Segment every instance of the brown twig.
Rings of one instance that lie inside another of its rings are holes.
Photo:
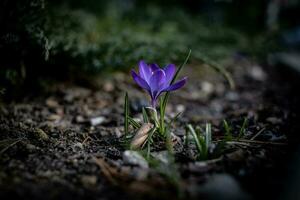
[[[288,145],[287,143],[273,142],[265,141],[249,140],[241,139],[238,141],[231,141],[226,143],[239,144],[244,145],[255,144],[270,145],[275,145],[284,146]]]
[[[254,136],[249,139],[252,140],[253,140],[261,134],[266,128],[265,127],[263,128],[257,132]]]

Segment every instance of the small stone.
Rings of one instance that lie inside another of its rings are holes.
[[[281,124],[282,122],[283,121],[279,118],[275,117],[269,117],[265,120],[273,124]]]
[[[121,132],[119,128],[115,128],[115,133],[117,138],[118,138],[122,137],[123,133]]]
[[[250,199],[247,193],[245,193],[242,189],[240,185],[231,175],[227,174],[215,174],[217,175],[213,175],[209,178],[208,182],[201,186],[201,189],[197,188],[193,188],[195,189],[202,195],[207,198],[204,199],[223,199],[227,200],[237,199],[235,200],[242,199]]]
[[[137,152],[136,151],[126,150],[123,154],[123,158],[124,164],[138,166],[142,168],[147,169],[149,168],[148,162]]]
[[[30,151],[31,152],[32,152],[38,148],[34,145],[30,144],[26,144],[26,149]]]
[[[46,105],[51,108],[55,108],[59,107],[59,103],[55,100],[51,98],[48,98],[46,101]]]
[[[101,116],[93,118],[90,119],[90,123],[92,126],[96,126],[101,124],[107,119],[105,117]]]
[[[203,92],[207,95],[211,94],[214,90],[214,87],[212,83],[205,81],[203,81],[201,85],[201,88]]]
[[[135,179],[141,181],[145,180],[148,176],[149,172],[148,170],[144,170],[144,168],[133,168],[132,170],[131,168],[131,173]]]
[[[108,81],[104,83],[103,87],[104,91],[109,92],[113,91],[114,89],[115,88],[113,83],[109,81]]]
[[[151,153],[152,156],[161,162],[165,164],[169,164],[168,153],[167,151],[161,151],[159,152],[155,152]]]
[[[90,187],[96,185],[97,181],[97,177],[93,175],[84,175],[81,177],[81,181],[85,187]]]
[[[45,141],[49,139],[48,135],[41,129],[40,128],[36,128],[34,132],[35,137],[38,139],[45,140]]]
[[[225,95],[225,98],[230,101],[235,101],[239,100],[239,94],[236,92],[231,91],[229,92]]]
[[[249,71],[250,76],[255,80],[260,81],[264,81],[266,78],[266,74],[262,69],[260,66],[253,66]]]
[[[180,104],[176,106],[176,111],[177,113],[181,113],[185,111],[186,108],[185,107],[183,104]]]
[[[56,114],[52,114],[48,116],[48,120],[53,121],[57,121],[61,119],[61,116]]]
[[[83,150],[84,148],[82,143],[78,142],[76,143],[75,143],[73,147],[74,147],[74,150]]]
[[[84,117],[80,115],[78,115],[77,117],[76,115],[75,121],[78,123],[84,123],[85,121]]]

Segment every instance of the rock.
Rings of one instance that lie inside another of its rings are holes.
[[[96,185],[97,181],[97,177],[93,175],[83,175],[81,178],[81,180],[82,184],[86,187],[90,187]]]
[[[228,174],[215,174],[210,177],[206,183],[199,188],[200,187],[193,187],[189,188],[194,195],[198,193],[203,199],[216,200],[222,199],[223,200],[246,200],[250,199],[249,195],[244,192],[237,181],[230,175]]]
[[[104,91],[108,92],[112,92],[115,88],[113,83],[109,81],[108,81],[104,83],[103,87]]]
[[[225,98],[230,101],[236,101],[240,99],[238,98],[240,98],[238,93],[233,91],[230,91],[226,93]]]
[[[283,124],[282,119],[275,117],[268,117],[266,120],[266,121],[271,123],[274,124],[282,124],[282,122]]]
[[[34,136],[38,139],[45,140],[45,141],[49,139],[48,135],[41,129],[40,128],[36,128],[34,131]]]
[[[57,121],[61,119],[61,116],[56,114],[52,114],[48,116],[48,120],[53,121]]]
[[[169,160],[168,156],[169,156],[167,151],[161,151],[159,152],[152,152],[151,155],[158,160],[163,163],[167,165],[169,164]]]
[[[83,116],[79,115],[77,117],[76,115],[75,121],[78,123],[82,123],[86,122],[86,121]]]
[[[126,150],[123,154],[123,158],[124,164],[138,166],[142,168],[147,169],[149,168],[148,162],[137,152],[136,151]]]
[[[186,109],[184,105],[182,104],[180,104],[176,106],[176,111],[177,113],[181,113],[185,111]]]
[[[33,152],[38,149],[39,149],[39,148],[32,144],[26,144],[26,148],[29,152]]]
[[[260,81],[264,81],[266,79],[266,75],[265,73],[260,66],[254,66],[250,68],[249,71],[249,75],[255,80]]]
[[[82,143],[78,142],[76,143],[75,143],[73,147],[74,147],[74,150],[83,150],[84,148]]]
[[[46,105],[51,108],[55,108],[59,107],[59,103],[55,100],[51,98],[48,98],[46,101]]]
[[[286,66],[298,73],[300,73],[300,53],[298,52],[293,53],[291,52],[284,52],[280,53],[277,53],[273,54],[268,57],[268,60],[271,65],[277,65],[281,67],[285,67]]]
[[[148,176],[149,172],[148,170],[145,170],[145,168],[135,168],[131,169],[131,174],[134,178],[135,179],[141,181],[146,180]]]
[[[105,117],[101,116],[93,118],[90,119],[90,123],[92,126],[96,126],[101,124],[107,119]]]
[[[207,81],[203,81],[201,84],[201,88],[202,92],[203,92],[207,95],[206,96],[211,94],[214,90],[214,85],[211,83]]]
[[[117,138],[123,137],[122,136],[124,132],[121,132],[119,128],[115,128],[115,131],[114,131]]]

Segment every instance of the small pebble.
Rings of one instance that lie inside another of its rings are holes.
[[[45,141],[49,139],[48,135],[41,129],[40,128],[36,128],[34,132],[34,136],[38,139],[45,140]]]
[[[93,118],[90,119],[90,123],[92,126],[96,126],[101,124],[107,119],[105,117],[101,116]]]
[[[93,175],[84,175],[81,177],[81,181],[85,187],[90,187],[96,185],[97,181],[97,177]]]
[[[76,143],[75,143],[73,147],[74,147],[74,150],[83,150],[84,148],[82,143],[78,142]]]
[[[147,169],[149,168],[148,162],[137,152],[136,151],[126,150],[123,154],[123,160],[125,164],[130,165],[138,166],[142,168]]]

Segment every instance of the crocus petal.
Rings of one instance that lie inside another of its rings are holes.
[[[152,73],[151,74],[151,69],[142,59],[139,63],[139,73],[140,77],[146,81],[148,84],[151,75]]]
[[[136,72],[132,70],[131,73],[134,80],[138,85],[149,92],[150,92],[150,88],[147,82],[139,76]]]
[[[157,65],[157,64],[153,63],[154,64],[150,64],[150,68],[153,74],[155,71],[162,69]]]
[[[158,92],[162,90],[163,88],[163,86],[165,82],[165,72],[161,69],[157,70],[156,70],[153,74],[150,79],[149,85],[151,90],[151,95],[153,99],[155,99]]]
[[[169,85],[173,78],[175,74],[176,70],[176,68],[174,64],[168,64],[164,69],[166,76],[166,86],[170,86]]]
[[[184,77],[184,78],[180,80],[175,83],[164,89],[162,90],[165,91],[171,91],[176,90],[184,86],[186,82],[187,78],[188,77]]]

